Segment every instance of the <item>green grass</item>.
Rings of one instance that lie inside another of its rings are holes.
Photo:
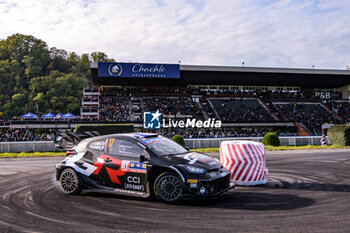
[[[190,151],[193,151],[203,153],[218,152],[219,152],[219,148],[201,148],[197,149],[190,149]]]
[[[65,152],[23,152],[19,153],[0,153],[0,158],[8,158],[25,157],[56,157],[65,156]]]
[[[350,148],[349,146],[331,145],[323,146],[311,145],[307,145],[305,146],[276,146],[278,147],[270,146],[265,146],[266,150],[269,151],[290,150],[302,150],[321,149],[341,149]],[[199,149],[191,149],[191,151],[201,152],[202,153],[219,152],[219,148],[201,148]]]

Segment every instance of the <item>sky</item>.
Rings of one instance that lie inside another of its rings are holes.
[[[67,0],[0,0],[0,39],[4,39],[15,33],[31,35],[46,42],[49,46],[80,54],[101,51],[120,62],[161,63],[176,63],[196,65],[213,65],[242,66],[243,61],[245,66],[266,67],[310,68],[314,65],[316,69],[346,69],[346,65],[350,64],[350,0]]]

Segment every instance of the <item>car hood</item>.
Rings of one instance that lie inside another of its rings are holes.
[[[198,167],[203,168],[208,170],[221,167],[222,165],[219,161],[210,157],[206,155],[195,152],[189,152],[184,154],[172,155],[166,156],[165,158],[179,165],[186,165]]]

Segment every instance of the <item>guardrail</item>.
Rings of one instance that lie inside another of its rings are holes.
[[[52,141],[33,141],[31,142],[0,142],[0,153],[4,153],[9,152],[7,153],[30,152],[48,152],[55,151],[54,142]]]
[[[55,151],[54,142],[50,141],[35,141],[31,142],[0,142],[0,153],[11,152],[46,152]],[[234,138],[211,138],[185,139],[186,147],[191,149],[202,148],[218,148],[221,142],[229,140],[248,140],[261,142],[263,137],[236,137]],[[279,137],[280,139],[281,145],[293,146],[298,145],[296,146],[307,145],[320,145],[321,136],[301,136],[297,137]]]
[[[262,141],[262,137],[236,137],[232,138],[215,138],[185,139],[186,147],[191,148],[189,149],[204,148],[215,148],[219,147],[219,146],[222,141],[235,140],[247,140],[260,142]],[[300,136],[296,137],[279,137],[281,145],[284,146],[293,146],[314,145],[321,145],[321,136]]]

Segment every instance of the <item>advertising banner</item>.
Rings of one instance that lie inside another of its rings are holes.
[[[98,64],[98,77],[112,77],[135,78],[180,78],[179,64],[156,64],[134,63],[106,63],[102,62]]]

